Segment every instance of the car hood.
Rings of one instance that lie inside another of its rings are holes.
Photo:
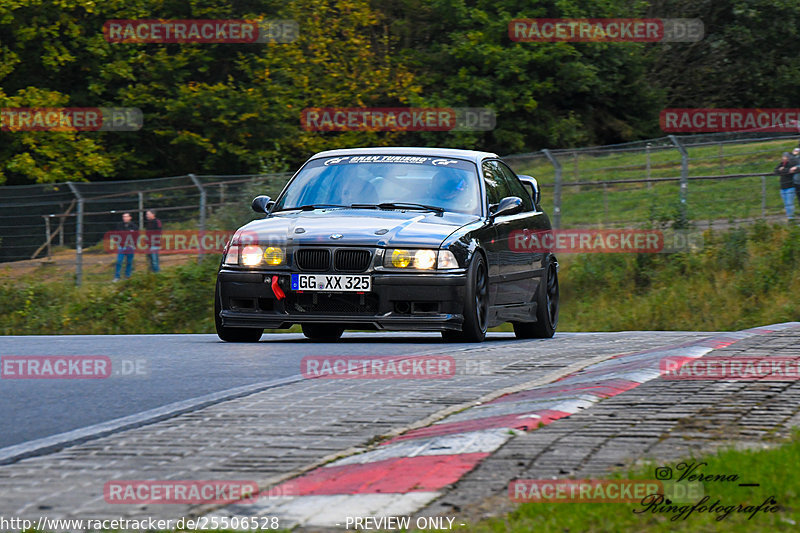
[[[277,213],[270,217],[250,222],[239,230],[248,238],[243,240],[257,239],[258,243],[269,244],[348,246],[409,247],[439,247],[445,238],[461,227],[477,220],[478,216],[455,213],[443,213],[440,217],[431,212],[415,211],[346,209],[336,208],[302,212],[294,211]],[[338,239],[331,236],[342,235]]]

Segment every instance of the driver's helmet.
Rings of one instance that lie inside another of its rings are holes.
[[[432,183],[432,192],[435,197],[442,200],[453,200],[463,193],[467,188],[467,183],[465,178],[462,174],[449,169],[442,169],[433,176]]]

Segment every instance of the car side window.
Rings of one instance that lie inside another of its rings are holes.
[[[482,166],[484,176],[484,180],[487,193],[488,202],[490,205],[499,203],[504,198],[511,195],[505,179],[494,164],[491,162],[484,162]]]
[[[533,211],[533,203],[530,192],[525,187],[513,171],[505,164],[495,160],[493,163],[504,178],[510,191],[509,196],[516,196],[522,199],[523,203],[523,211]]]

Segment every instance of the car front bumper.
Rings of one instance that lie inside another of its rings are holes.
[[[466,273],[462,270],[449,273],[426,273],[364,272],[372,276],[372,290],[367,293],[351,293],[291,291],[290,272],[267,271],[251,272],[223,269],[218,274],[219,292],[222,310],[220,314],[223,326],[274,329],[284,329],[294,324],[313,323],[339,324],[350,329],[433,331],[461,330],[466,289]],[[273,290],[273,279],[276,275],[279,291]]]

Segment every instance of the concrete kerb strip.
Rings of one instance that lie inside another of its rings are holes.
[[[383,441],[415,429],[428,426],[452,414],[481,404],[495,399],[501,396],[521,391],[557,380],[569,374],[612,357],[619,357],[618,353],[596,357],[569,366],[532,381],[498,390],[481,397],[477,400],[451,406],[441,410],[415,423],[389,431],[383,435]],[[367,446],[357,446],[326,456],[315,462],[308,465],[266,480],[263,484],[259,484],[259,491],[263,492],[283,482],[340,459],[370,451],[378,447],[381,443],[377,442]],[[212,512],[226,505],[209,505],[199,507],[192,512],[192,516],[200,516]]]
[[[587,367],[607,360],[639,352],[635,351],[622,354],[610,354],[598,356],[568,366],[536,379],[521,384],[508,387],[489,393],[476,400],[454,405],[443,409],[419,421],[390,431],[384,434],[382,442],[410,431],[431,425],[453,414],[485,403],[506,395],[526,390],[553,382]],[[326,456],[308,465],[280,475],[272,477],[259,484],[259,491],[264,492],[284,482],[340,459],[371,451],[381,445],[380,441],[366,446],[351,447],[342,451]],[[235,503],[231,502],[223,505],[213,504],[199,506],[191,512],[192,517],[202,516]],[[678,345],[667,345],[664,349],[681,346],[687,343],[682,343]],[[708,338],[716,334],[712,333]]]
[[[471,454],[465,451],[457,452],[451,459],[463,458],[462,464],[446,465],[442,463],[435,466],[450,469],[446,482],[437,484],[426,483],[427,475],[423,475],[415,485],[409,485],[404,491],[402,482],[393,487],[373,488],[374,495],[369,491],[361,492],[352,485],[353,479],[341,478],[345,481],[329,483],[335,479],[339,480],[337,467],[353,465],[354,461],[342,461],[317,471],[316,480],[314,473],[299,479],[301,486],[305,482],[311,493],[292,495],[288,498],[278,495],[281,501],[268,503],[266,510],[272,513],[283,514],[284,518],[301,526],[326,526],[339,525],[336,520],[342,512],[339,507],[347,503],[350,511],[360,510],[368,514],[384,513],[394,504],[403,508],[405,513],[410,513],[423,508],[442,495],[440,489],[458,480],[478,463],[504,444],[496,442],[483,453]],[[601,356],[577,363],[541,378],[519,385],[502,389],[486,395],[474,401],[444,409],[425,419],[409,426],[404,430],[393,430],[389,436],[397,435],[398,431],[405,432],[431,424],[452,413],[480,405],[505,395],[524,391],[557,380],[594,364],[599,364],[609,359],[622,359],[616,366],[630,366],[629,362],[624,361],[625,353],[609,356]],[[712,335],[701,340],[676,346],[668,346],[658,349],[647,350],[653,357],[657,353],[659,357],[672,353],[679,347],[695,348],[687,351],[689,358],[698,358],[716,349],[756,335],[797,327],[800,323],[793,322],[755,328],[726,335]],[[394,471],[404,471],[404,465],[396,466],[405,459],[399,456],[396,465],[389,461],[381,461],[380,457],[388,454],[374,453],[368,454],[379,459],[375,462],[365,461],[364,467],[371,465],[377,470],[386,472],[373,481],[366,478],[354,480],[363,488],[363,482],[374,483],[383,475],[390,474]],[[325,513],[325,519],[319,516],[319,505],[332,503],[332,498],[338,501],[336,508]],[[643,383],[655,377],[650,371],[637,382]],[[414,504],[404,501],[414,493],[418,501]],[[602,371],[595,378],[607,378],[611,376]],[[504,443],[517,432],[509,431]],[[450,439],[459,435],[439,436],[439,438]],[[634,358],[642,352],[627,352]],[[586,381],[580,375],[576,375],[577,382]],[[234,508],[228,511],[238,514],[234,503]],[[605,396],[600,396],[595,401],[601,401]],[[345,456],[344,453],[334,454],[340,457]],[[320,484],[327,487],[319,491]],[[616,370],[627,370],[630,374],[630,369],[619,368]],[[409,443],[399,443],[401,448]],[[355,473],[355,479],[363,475]],[[281,476],[287,480],[291,475]],[[430,455],[424,462],[429,463]],[[387,485],[379,481],[377,485]],[[409,450],[415,450],[412,444]],[[351,512],[351,516],[360,514]],[[387,455],[394,457],[394,452]],[[375,479],[375,471],[371,475]],[[293,502],[299,496],[300,500]],[[312,514],[307,514],[311,508]],[[498,434],[496,440],[502,436]],[[413,455],[421,452],[415,451]],[[395,500],[391,499],[393,493]],[[423,466],[423,471],[428,467]],[[396,448],[399,444],[393,444]],[[338,482],[339,488],[335,488]]]

